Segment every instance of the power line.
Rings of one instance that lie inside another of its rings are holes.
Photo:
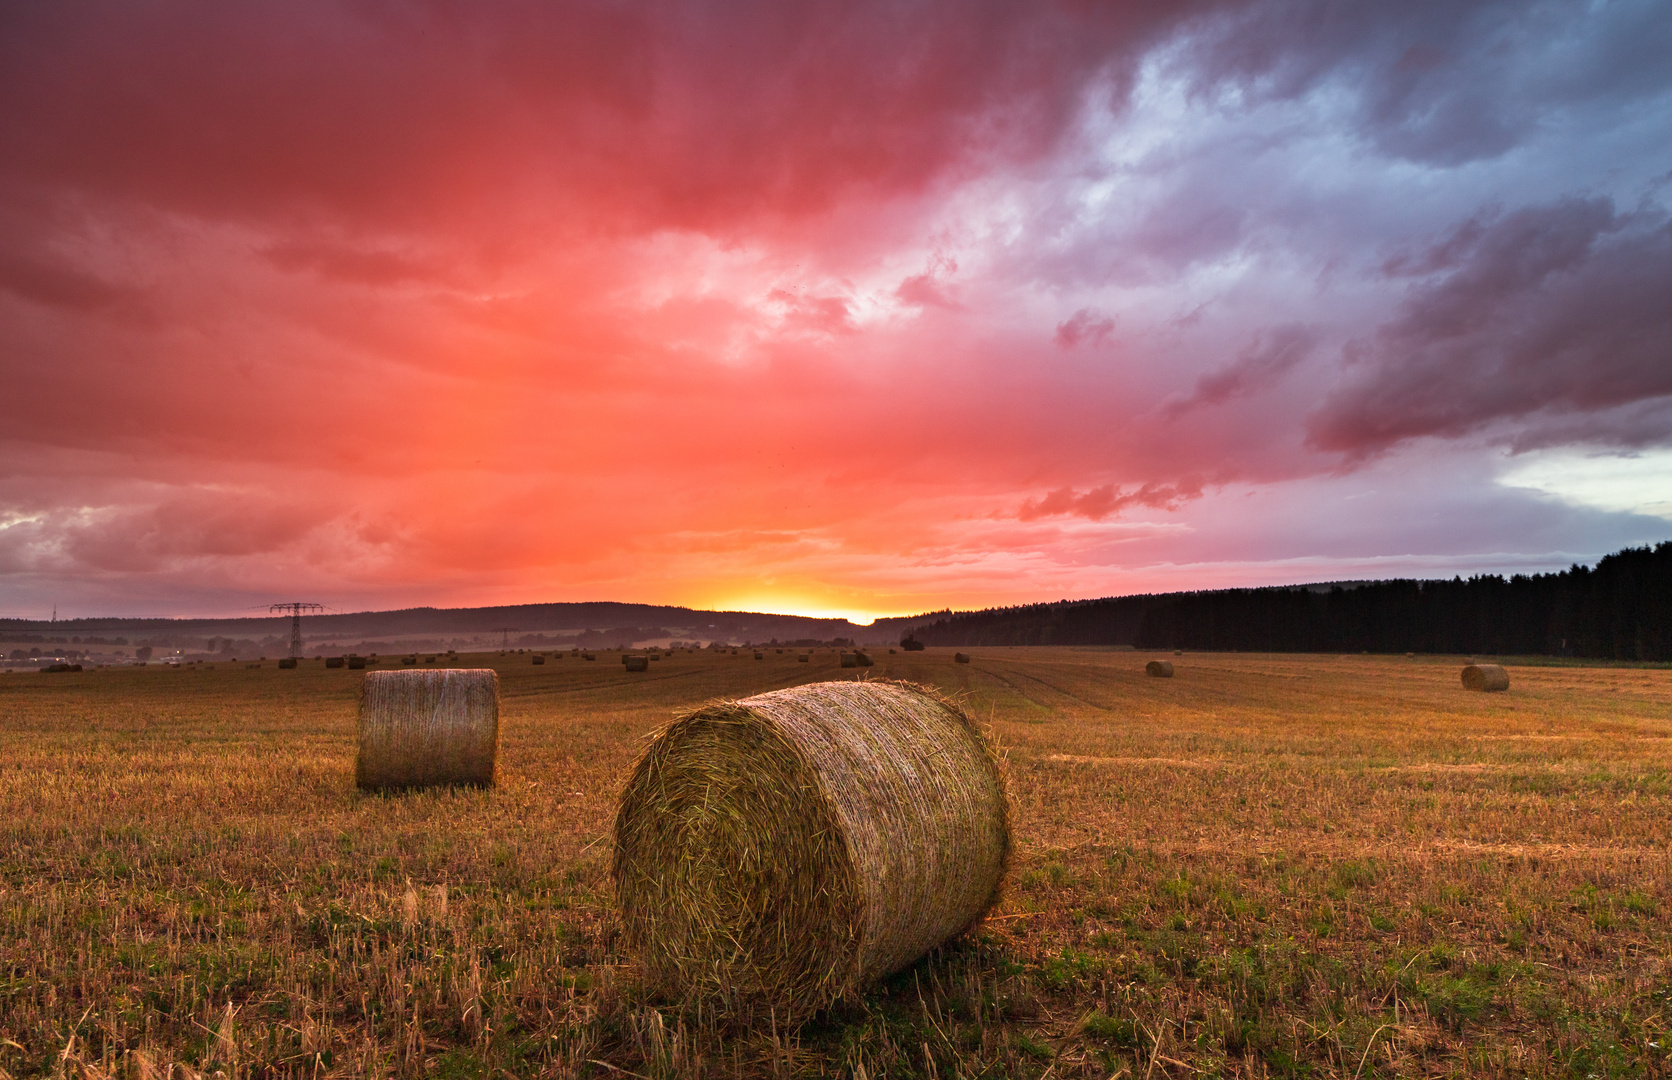
[[[282,602],[269,605],[269,610],[275,612],[289,611],[293,617],[288,655],[293,658],[299,658],[302,651],[302,642],[300,621],[303,611],[325,611],[325,605],[312,602]]]

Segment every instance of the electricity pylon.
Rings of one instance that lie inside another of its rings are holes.
[[[493,628],[493,632],[498,632],[502,633],[502,652],[509,651],[509,633],[514,632],[519,632],[519,628],[511,627],[502,627],[498,628]]]
[[[300,619],[303,611],[322,611],[326,609],[323,604],[308,602],[271,603],[269,610],[274,612],[289,611],[293,617],[288,655],[293,658],[299,658],[302,650]]]

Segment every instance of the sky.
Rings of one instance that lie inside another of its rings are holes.
[[[23,0],[0,6],[0,616],[223,615],[284,599],[341,609],[602,600],[869,617],[1153,591],[1331,580],[1553,570],[1672,535],[1672,25],[1664,3],[958,1],[653,3]]]

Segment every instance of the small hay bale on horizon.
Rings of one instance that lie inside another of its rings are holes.
[[[364,791],[400,790],[443,785],[489,787],[495,782],[499,719],[498,675],[491,669],[449,669],[369,672],[362,685],[356,783]]]
[[[852,1000],[862,989],[977,925],[997,899],[1011,850],[1010,808],[1001,765],[981,732],[959,707],[926,688],[897,681],[814,683],[699,708],[660,730],[636,767],[618,802],[612,872],[627,938],[641,954],[650,987],[670,1000],[691,1002],[705,1015],[747,1022],[768,1016],[792,1025],[836,1001]]]
[[[624,669],[628,672],[646,672],[649,668],[649,656],[632,656],[623,656]]]
[[[1461,676],[1462,685],[1466,690],[1482,692],[1493,692],[1506,691],[1509,687],[1509,678],[1505,668],[1496,664],[1470,664],[1462,669]]]
[[[1153,677],[1169,678],[1174,676],[1174,667],[1171,661],[1163,660],[1151,660],[1145,666],[1146,675]]]
[[[954,654],[954,662],[960,664],[967,664],[971,662],[971,656],[960,652]]]

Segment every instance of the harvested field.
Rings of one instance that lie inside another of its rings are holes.
[[[708,1028],[649,1000],[613,909],[609,840],[617,796],[650,731],[704,702],[845,676],[832,651],[738,664],[729,656],[676,652],[640,675],[613,664],[533,665],[513,654],[446,657],[443,664],[498,669],[502,704],[498,787],[368,797],[353,786],[359,673],[304,659],[294,672],[230,664],[0,675],[0,1071],[20,1076],[196,1076],[729,1076],[1135,1076],[1666,1075],[1672,975],[1672,670],[1504,662],[1512,689],[1481,695],[1459,685],[1463,658],[1190,654],[1189,679],[1148,679],[1130,651],[986,648],[967,666],[942,649],[878,657],[871,674],[936,685],[992,730],[1008,754],[1017,848],[1002,904],[978,932],[798,1030]]]

